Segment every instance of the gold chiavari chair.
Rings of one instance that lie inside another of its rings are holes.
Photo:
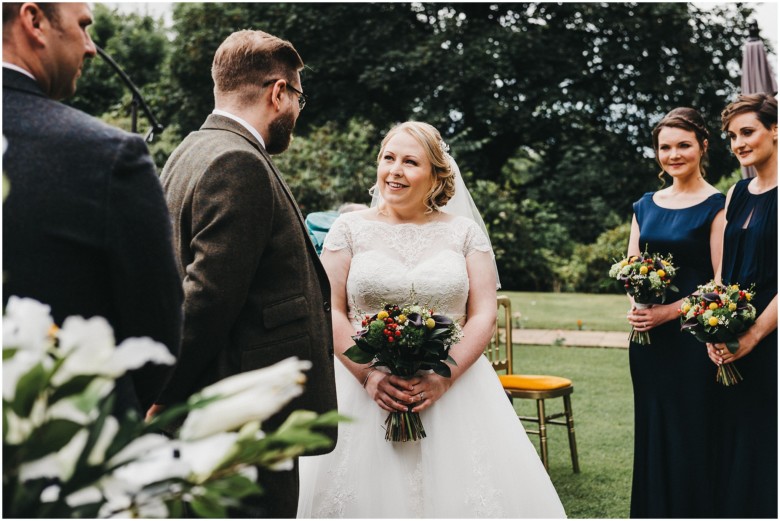
[[[574,389],[571,380],[562,377],[543,375],[526,375],[514,374],[512,351],[512,325],[511,302],[508,296],[498,295],[497,306],[504,309],[504,324],[501,328],[497,322],[494,337],[484,352],[496,371],[505,373],[498,376],[504,389],[512,398],[537,400],[537,416],[519,416],[520,420],[537,424],[538,428],[533,430],[526,428],[526,432],[539,435],[541,458],[545,467],[549,472],[547,425],[561,425],[567,427],[573,472],[579,473],[579,466],[571,401],[571,395]],[[545,408],[545,399],[563,397],[564,412],[551,414],[547,414]]]

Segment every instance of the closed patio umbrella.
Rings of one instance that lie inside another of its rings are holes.
[[[759,31],[757,22],[753,21],[750,26],[748,39],[743,49],[743,55],[741,85],[741,92],[745,94],[762,93],[777,94],[777,83],[763,43],[759,37]],[[755,177],[755,169],[751,167],[743,168],[742,173],[743,178]]]

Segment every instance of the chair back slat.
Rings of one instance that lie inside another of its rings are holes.
[[[494,330],[493,338],[485,350],[486,356],[496,371],[503,371],[507,374],[513,374],[512,345],[512,324],[511,301],[508,296],[500,295],[497,298],[497,305],[499,312]],[[503,306],[504,323],[503,326],[499,326],[499,321],[500,311]]]

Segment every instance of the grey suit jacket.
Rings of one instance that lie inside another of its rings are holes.
[[[163,343],[177,356],[180,341],[182,292],[176,269],[169,216],[156,170],[142,138],[114,128],[80,111],[48,98],[34,80],[14,70],[3,69],[3,134],[9,142],[2,166],[10,182],[10,192],[3,206],[3,303],[12,295],[35,298],[51,306],[54,319],[60,326],[67,315],[103,316],[112,324],[117,342],[132,336],[148,336]],[[134,407],[144,412],[157,398],[170,368],[163,366],[149,366],[120,381],[117,390],[118,408]]]
[[[185,296],[184,327],[181,358],[161,399],[162,403],[180,402],[204,386],[230,375],[267,366],[291,356],[313,361],[313,368],[308,372],[305,392],[268,423],[272,426],[294,409],[306,409],[322,413],[336,408],[329,281],[306,231],[303,219],[291,193],[265,150],[245,128],[229,118],[211,114],[199,131],[191,133],[172,154],[162,173],[162,183],[173,221],[174,239]]]

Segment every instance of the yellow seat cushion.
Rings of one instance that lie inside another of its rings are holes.
[[[560,377],[543,375],[513,375],[498,375],[502,385],[505,389],[513,389],[536,390],[543,391],[563,388],[573,385],[570,379]]]

